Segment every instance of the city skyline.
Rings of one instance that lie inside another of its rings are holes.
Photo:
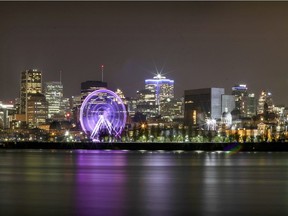
[[[262,90],[272,91],[274,103],[287,105],[288,99],[285,90],[288,81],[285,74],[288,69],[286,61],[288,28],[286,27],[288,3],[282,2],[103,2],[0,2],[0,25],[4,33],[0,37],[0,44],[2,48],[0,52],[0,98],[4,100],[19,97],[20,88],[19,75],[24,70],[36,68],[43,72],[43,82],[59,80],[59,74],[61,70],[65,96],[80,95],[80,83],[89,80],[101,80],[101,65],[104,64],[104,81],[108,83],[111,89],[121,88],[126,96],[134,96],[137,90],[143,88],[145,79],[153,77],[157,70],[170,79],[175,80],[175,95],[179,97],[184,95],[184,90],[212,87],[224,87],[227,93],[231,93],[231,89],[235,84],[246,83],[249,90],[259,96]]]

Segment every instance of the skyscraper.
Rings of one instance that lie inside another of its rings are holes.
[[[60,114],[61,110],[63,110],[61,106],[63,98],[63,86],[61,82],[57,81],[54,81],[50,82],[46,82],[45,85],[45,96],[48,103],[48,118],[53,118],[54,115]]]
[[[26,114],[26,123],[27,121],[27,105],[28,95],[31,94],[42,93],[42,72],[36,69],[29,69],[31,70],[26,70],[21,73],[20,90],[20,113],[22,114]]]
[[[158,113],[161,114],[161,105],[168,99],[173,99],[174,97],[174,80],[166,79],[167,78],[159,74],[156,76],[152,78],[154,79],[146,79],[145,82],[145,89],[150,90],[153,92],[155,92],[155,103],[158,108]]]
[[[257,104],[256,106],[256,101],[254,93],[249,93],[247,86],[244,84],[239,84],[241,85],[237,85],[232,88],[232,95],[236,96],[235,97],[235,108],[240,118],[247,117],[251,117],[255,115],[256,115],[256,110]]]
[[[246,85],[244,84],[239,84],[241,85],[237,85],[233,87],[232,88],[232,95],[236,96],[235,97],[235,107],[236,109],[239,113],[240,117],[246,117],[247,109],[247,104],[246,100],[248,96],[248,89]]]
[[[247,108],[246,117],[252,117],[256,115],[257,109],[257,104],[256,100],[255,95],[254,93],[250,93],[250,95],[249,93],[246,102],[247,100]]]
[[[201,89],[185,90],[184,95],[184,121],[185,125],[198,125],[203,126],[201,125],[205,124],[206,119],[220,119],[221,117],[221,97],[224,93],[224,88],[204,88],[206,89]]]

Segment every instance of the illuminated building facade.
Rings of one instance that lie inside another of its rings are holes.
[[[256,115],[256,110],[257,106],[256,99],[254,93],[249,93],[248,90],[247,86],[245,84],[242,84],[232,87],[232,95],[234,95],[235,99],[235,108],[237,112],[238,110],[239,116],[240,118],[247,117],[251,117]]]
[[[61,110],[63,110],[61,106],[63,98],[63,87],[62,83],[57,81],[52,81],[54,82],[46,82],[45,85],[45,96],[48,103],[48,117],[49,119],[54,117],[54,115],[60,114]]]
[[[4,129],[9,128],[9,126],[8,121],[9,123],[8,114],[8,110],[3,107],[0,105],[0,129]]]
[[[42,72],[36,69],[29,69],[31,70],[26,70],[21,73],[20,90],[20,113],[22,114],[26,114],[27,112],[27,104],[28,94],[31,94],[42,93]],[[27,114],[26,116],[26,122],[27,120]]]
[[[161,111],[161,115],[163,119],[168,120],[166,121],[171,122],[175,120],[176,119],[182,118],[183,120],[183,98],[178,99],[174,98],[174,99],[169,100],[165,103],[163,103]]]
[[[247,107],[246,99],[248,95],[248,89],[246,85],[245,84],[242,84],[232,87],[232,94],[235,98],[235,107],[238,112],[240,117],[246,117],[246,113]]]
[[[158,107],[156,103],[156,95],[154,90],[152,89],[142,89],[144,90],[137,91],[137,101],[136,110],[141,113],[145,115],[147,118],[154,117],[158,114]]]
[[[72,96],[71,99],[72,116],[72,119],[74,123],[80,122],[79,121],[80,110],[81,104],[81,95],[77,95],[79,96]]]
[[[127,109],[129,116],[129,117],[133,118],[135,115],[135,114],[138,110],[137,111],[138,100],[137,98],[129,97],[126,98],[127,104]]]
[[[115,92],[120,98],[123,102],[125,104],[127,104],[127,102],[124,94],[122,90],[121,89],[117,89]]]
[[[151,90],[155,95],[155,103],[158,109],[157,111],[160,115],[161,111],[161,105],[167,101],[169,99],[175,98],[174,97],[174,80],[168,79],[165,77],[159,74],[156,76],[152,78],[154,79],[146,79],[145,82],[145,89],[147,90]]]
[[[28,94],[27,101],[27,122],[29,125],[29,127],[37,127],[42,124],[45,124],[48,116],[48,102],[47,102],[44,94],[38,93],[34,93],[36,94]]]
[[[271,113],[273,112],[273,107],[274,107],[272,98],[272,94],[269,92],[262,91],[259,97],[257,108],[257,112],[258,116],[260,114]]]
[[[6,129],[10,128],[10,123],[12,119],[11,118],[11,113],[15,114],[15,109],[14,105],[10,103],[8,104],[2,103],[0,100],[0,129]]]
[[[69,114],[72,110],[72,107],[70,98],[64,98],[63,96],[61,104],[61,108],[62,112],[66,113],[66,115],[69,111]]]
[[[78,96],[72,96],[71,99],[71,104],[72,108],[73,108],[81,106],[81,95],[76,95]]]
[[[98,81],[86,81],[81,83],[81,104],[89,94],[96,90],[103,89],[107,89],[108,86],[106,82]]]
[[[229,129],[231,127],[232,123],[232,116],[230,112],[229,113],[228,108],[225,108],[224,112],[222,114],[221,119],[221,123],[223,127],[224,125],[224,128]]]
[[[246,117],[252,117],[256,115],[257,109],[257,101],[254,93],[250,93],[246,99],[247,106]]]
[[[184,125],[199,125],[200,127],[205,124],[207,119],[221,119],[221,96],[225,93],[224,88],[207,88],[203,89],[185,90],[184,93]]]

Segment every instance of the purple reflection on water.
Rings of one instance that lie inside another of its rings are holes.
[[[178,177],[169,166],[173,166],[172,157],[165,154],[145,154],[123,151],[79,151],[76,155],[76,175],[75,203],[76,213],[80,215],[93,215],[93,213],[101,215],[160,215],[175,211],[174,202],[181,203],[181,200],[175,200],[173,196],[175,193],[175,186],[179,185]],[[163,165],[168,168],[163,169]]]
[[[76,184],[75,188],[76,192],[75,199],[75,203],[77,215],[125,215],[123,211],[123,207],[126,202],[125,200],[126,180],[126,172],[124,168],[126,165],[126,156],[124,152],[118,151],[109,152],[101,151],[81,151],[76,156]]]
[[[288,215],[287,201],[288,197],[288,153],[239,153],[232,155],[221,152],[178,152],[119,151],[43,151],[9,150],[0,152],[0,215],[124,215],[277,215]]]

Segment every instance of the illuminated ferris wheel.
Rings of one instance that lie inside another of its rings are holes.
[[[100,137],[104,135],[111,135],[119,138],[123,129],[124,129],[127,115],[125,106],[119,96],[115,93],[107,89],[101,89],[93,92],[88,95],[83,102],[80,109],[80,120],[81,126],[84,132],[88,134],[93,141],[100,141]]]

